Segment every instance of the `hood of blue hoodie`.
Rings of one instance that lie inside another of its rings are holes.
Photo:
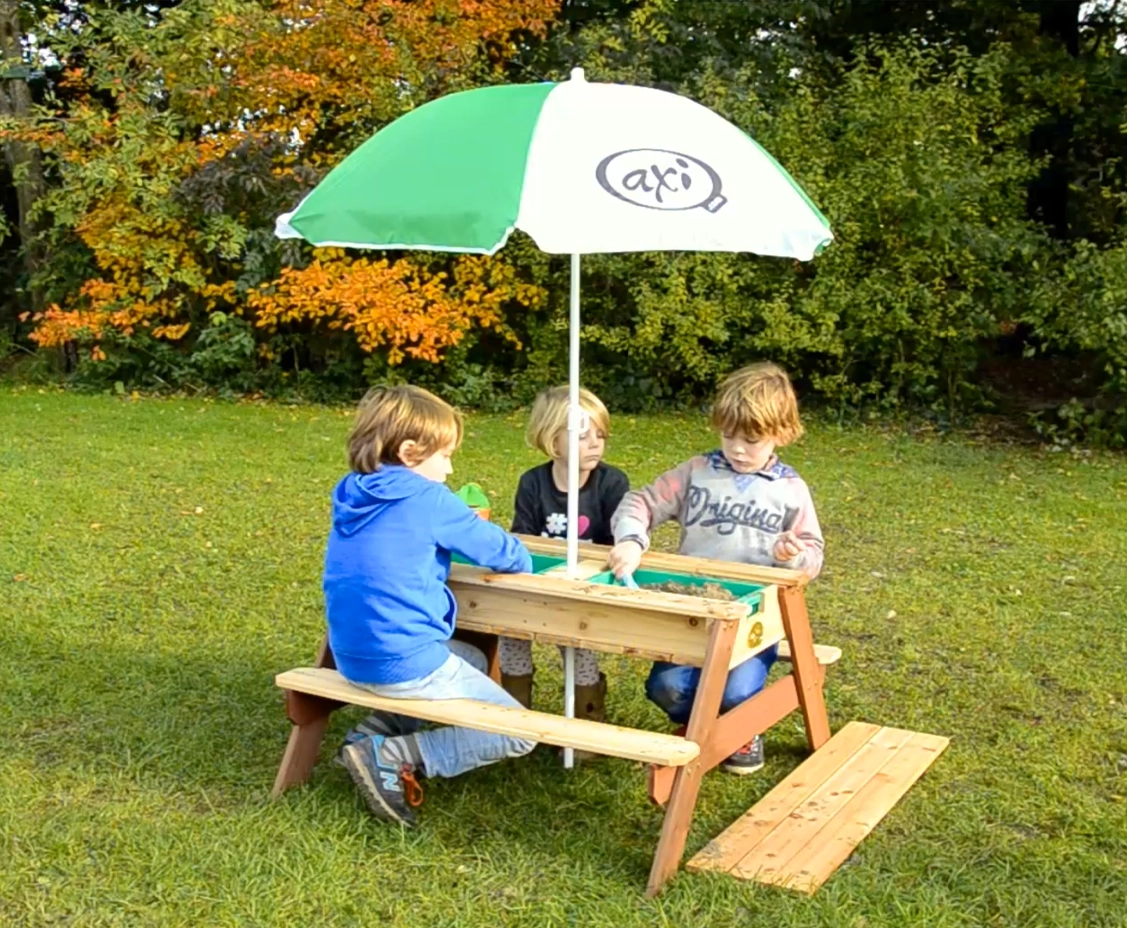
[[[370,520],[387,506],[403,499],[420,494],[434,483],[401,465],[381,464],[379,470],[368,474],[350,473],[339,482],[333,493],[333,527],[343,536],[350,536],[361,530]]]

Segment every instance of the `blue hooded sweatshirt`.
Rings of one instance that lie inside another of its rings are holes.
[[[333,493],[332,526],[327,545],[323,583],[330,643],[339,670],[345,678],[359,683],[392,684],[422,678],[440,667],[450,655],[445,645],[455,627],[456,603],[447,585],[452,551],[496,572],[531,572],[533,562],[520,540],[478,516],[445,485],[422,477],[404,466],[385,464],[371,474],[350,473],[339,482]]]

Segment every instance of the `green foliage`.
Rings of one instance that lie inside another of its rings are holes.
[[[205,383],[227,383],[236,389],[248,390],[252,384],[255,368],[256,344],[252,328],[245,320],[221,313],[213,313],[210,317],[208,327],[200,335],[190,356],[191,364]]]
[[[829,218],[837,240],[811,264],[728,254],[630,254],[583,258],[583,378],[618,410],[641,410],[700,402],[726,370],[768,356],[791,368],[807,396],[849,413],[923,407],[947,417],[994,401],[979,377],[980,362],[1001,351],[1065,354],[1091,361],[1098,391],[1037,422],[1046,438],[1091,443],[1124,443],[1123,246],[1127,207],[1127,29],[1123,5],[1058,4],[923,0],[765,0],[755,3],[677,3],[672,0],[568,0],[548,36],[524,35],[498,58],[458,32],[473,65],[450,70],[431,53],[448,21],[417,19],[397,39],[404,61],[341,59],[321,29],[293,30],[289,19],[247,0],[194,0],[183,3],[38,7],[37,40],[84,66],[85,91],[51,78],[72,158],[53,161],[45,261],[33,281],[49,302],[70,305],[85,280],[114,277],[114,289],[94,290],[95,309],[106,314],[161,296],[163,316],[192,327],[175,348],[140,333],[106,338],[107,368],[80,362],[77,380],[101,388],[118,382],[325,397],[359,394],[373,378],[400,377],[431,385],[465,406],[505,409],[566,378],[568,266],[517,234],[503,257],[550,298],[534,311],[510,304],[503,323],[520,338],[520,347],[474,329],[437,365],[413,361],[390,371],[385,357],[363,354],[350,331],[312,331],[309,325],[238,329],[246,293],[309,261],[309,249],[273,238],[272,221],[358,142],[401,112],[445,90],[490,80],[559,80],[580,64],[591,79],[655,86],[688,95],[730,118],[776,156]],[[327,2],[334,28],[380,29]],[[21,289],[0,313],[15,320]]]
[[[1092,357],[1103,376],[1101,394],[1087,404],[1075,396],[1052,416],[1036,418],[1035,425],[1047,438],[1060,444],[1091,444],[1121,447],[1127,444],[1127,243],[1101,249],[1082,241],[1076,247],[1060,273],[1045,284],[1046,298],[1037,304],[1042,310],[1028,317],[1041,341],[1041,351],[1077,351]]]

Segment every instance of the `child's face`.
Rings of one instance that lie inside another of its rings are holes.
[[[587,431],[582,433],[579,438],[579,469],[581,473],[593,471],[601,461],[605,450],[606,434],[592,425]],[[553,443],[554,459],[566,463],[568,459],[568,433],[566,429],[557,434]]]
[[[446,479],[453,471],[451,459],[456,447],[452,444],[444,448],[435,451],[429,456],[415,464],[406,465],[411,470],[431,481],[445,483]]]
[[[755,438],[738,433],[733,434],[721,433],[721,447],[724,455],[737,473],[752,473],[763,469],[770,460],[775,451],[777,442],[773,437],[765,437]]]

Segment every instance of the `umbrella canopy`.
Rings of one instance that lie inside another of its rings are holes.
[[[827,221],[788,174],[759,144],[722,117],[688,98],[650,88],[587,82],[577,68],[568,82],[496,86],[453,94],[423,105],[386,126],[337,166],[292,212],[279,217],[275,232],[281,237],[299,237],[317,245],[385,249],[415,249],[492,254],[501,248],[515,227],[527,233],[544,252],[574,254],[667,250],[747,252],[809,260],[833,239]]]

